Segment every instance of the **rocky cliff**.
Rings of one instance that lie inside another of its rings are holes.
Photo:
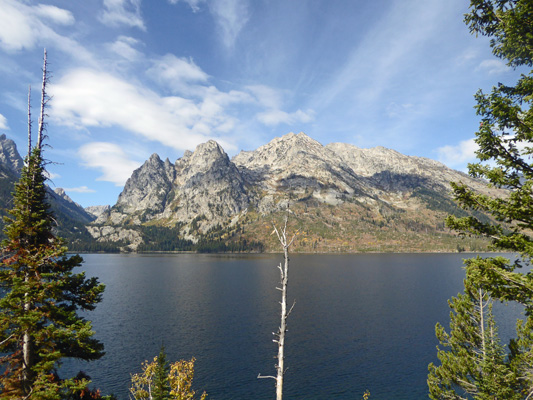
[[[322,241],[342,242],[344,250],[351,251],[360,247],[352,244],[358,235],[364,236],[364,243],[377,243],[385,231],[388,242],[402,243],[397,233],[413,234],[421,247],[425,243],[423,232],[433,232],[436,243],[439,236],[451,237],[450,233],[445,231],[442,220],[448,212],[460,212],[450,199],[449,181],[462,181],[479,191],[488,191],[482,183],[433,160],[407,156],[386,148],[361,149],[349,144],[335,143],[324,146],[303,133],[290,133],[252,151],[242,151],[231,160],[214,140],[200,145],[192,152],[188,151],[173,164],[168,159],[163,161],[154,153],[128,180],[114,207],[100,215],[90,230],[94,238],[102,242],[120,239],[133,250],[146,241],[147,227],[159,227],[169,229],[175,237],[196,242],[208,239],[212,241],[254,241],[268,242],[267,249],[274,243],[266,235],[272,219],[289,201],[299,216],[297,221],[308,228],[307,239],[299,241],[304,249],[324,250]],[[333,236],[328,230],[337,230]],[[324,210],[330,216],[324,217]]]
[[[23,165],[23,160],[20,155],[17,149],[15,142],[12,140],[7,138],[5,134],[1,134],[0,137],[0,165],[4,168],[10,171],[17,176],[20,175]]]
[[[88,235],[85,226],[95,219],[92,215],[88,214],[80,205],[72,201],[62,188],[58,188],[54,190],[48,188],[48,194],[49,202],[58,222],[58,231],[60,235],[69,239],[74,240],[80,236]],[[7,210],[12,209],[12,194],[14,190],[14,184],[18,181],[23,165],[23,160],[18,151],[15,143],[3,134],[0,137],[0,216],[7,215]],[[3,220],[0,219],[0,230],[3,229]]]

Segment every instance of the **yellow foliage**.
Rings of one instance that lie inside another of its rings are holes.
[[[194,367],[195,357],[189,361],[185,360],[181,360],[174,363],[170,364],[170,370],[168,376],[168,381],[170,386],[169,399],[174,400],[193,400],[195,393],[191,388],[194,375]],[[154,379],[157,366],[157,356],[152,362],[144,361],[142,365],[142,372],[131,376],[131,383],[130,392],[134,400],[152,400],[152,391],[154,387]],[[200,400],[205,400],[207,396],[205,392],[201,395]]]

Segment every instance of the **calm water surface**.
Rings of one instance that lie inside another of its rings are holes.
[[[193,388],[207,391],[211,400],[242,399],[262,400],[275,398],[274,380],[257,378],[258,373],[274,376],[277,348],[272,335],[279,325],[279,292],[275,288],[279,280],[277,265],[283,258],[279,255],[103,255],[84,255],[87,276],[98,276],[106,286],[103,302],[87,316],[91,319],[98,338],[106,345],[106,355],[96,363],[67,362],[64,369],[86,371],[104,394],[115,393],[119,399],[127,399],[131,373],[140,372],[141,361],[154,358],[164,343],[169,361],[196,357],[196,372]],[[436,360],[434,328],[437,320],[447,326],[449,319],[448,299],[461,291],[464,274],[462,259],[469,256],[457,254],[372,254],[368,255],[292,255],[290,264],[289,297],[296,305],[290,317],[286,345],[285,399],[360,399],[366,388],[370,390],[372,400],[427,399],[427,364]],[[514,320],[501,320],[501,336],[509,335],[514,326]]]

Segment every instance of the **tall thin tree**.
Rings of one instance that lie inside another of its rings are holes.
[[[99,359],[103,354],[103,345],[92,337],[91,323],[78,315],[77,310],[92,310],[101,299],[104,288],[96,278],[86,278],[84,273],[74,273],[73,269],[81,265],[82,259],[79,255],[68,256],[63,241],[54,234],[55,221],[47,200],[45,164],[42,154],[45,108],[48,98],[46,94],[47,64],[45,50],[41,107],[37,145],[30,148],[19,180],[15,187],[11,217],[6,217],[5,233],[8,238],[2,242],[0,268],[0,284],[3,294],[0,303],[0,359],[3,373],[0,377],[0,398],[37,399],[64,399],[74,391],[82,391],[88,384],[88,379],[58,379],[57,370],[63,358],[76,358],[86,360]],[[27,112],[30,120],[31,125],[31,112]],[[27,129],[31,136],[31,126]]]
[[[287,320],[294,307],[295,303],[288,310],[287,305],[287,294],[289,270],[289,249],[296,237],[298,232],[295,232],[291,238],[288,238],[287,231],[288,218],[290,212],[288,205],[282,229],[278,229],[274,223],[273,226],[274,229],[272,233],[276,233],[283,250],[284,258],[284,262],[279,264],[278,268],[280,272],[280,281],[281,287],[276,288],[281,291],[281,299],[280,304],[281,308],[280,317],[280,326],[277,333],[273,333],[276,338],[274,340],[278,345],[277,365],[275,367],[277,372],[277,376],[263,376],[259,373],[258,378],[271,378],[276,380],[276,400],[282,400],[283,394],[283,387],[285,370],[285,358],[284,354],[285,346],[285,338],[287,330]]]

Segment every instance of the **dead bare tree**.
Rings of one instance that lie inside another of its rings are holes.
[[[289,248],[295,240],[298,231],[296,231],[289,241],[287,235],[287,226],[290,209],[287,205],[287,212],[285,216],[283,228],[280,230],[273,224],[274,229],[272,234],[276,233],[284,253],[284,264],[280,263],[278,267],[280,274],[280,281],[281,287],[275,288],[281,291],[282,297],[280,302],[281,308],[281,319],[280,326],[277,333],[273,332],[273,335],[277,338],[272,341],[278,343],[278,362],[275,367],[277,371],[277,376],[264,376],[258,375],[258,378],[273,378],[276,382],[276,400],[282,400],[284,374],[286,370],[284,366],[284,357],[285,337],[287,329],[287,319],[294,308],[295,302],[287,312],[287,294],[289,263]]]
[[[45,110],[50,99],[46,91],[46,87],[49,81],[49,73],[47,70],[48,63],[47,62],[47,52],[44,48],[43,64],[42,73],[43,71],[42,81],[41,94],[40,113],[38,121],[38,132],[37,143],[36,147],[41,150],[44,137],[44,133],[46,129],[45,117],[48,116],[45,112]]]

